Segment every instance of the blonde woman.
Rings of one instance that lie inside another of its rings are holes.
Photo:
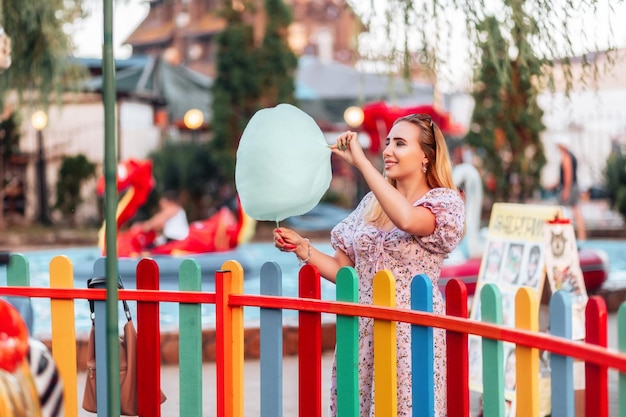
[[[294,252],[301,261],[316,266],[323,277],[333,282],[339,269],[344,266],[354,267],[359,277],[359,303],[372,304],[372,284],[375,273],[383,269],[391,270],[396,279],[397,307],[410,309],[410,282],[416,274],[425,274],[432,280],[434,312],[444,314],[444,303],[438,287],[438,280],[444,259],[452,252],[461,240],[464,228],[464,204],[453,182],[451,162],[443,134],[428,114],[414,114],[397,119],[389,132],[383,152],[384,170],[382,175],[365,155],[354,132],[348,131],[340,135],[331,149],[333,153],[358,169],[371,190],[347,218],[334,227],[331,233],[331,243],[335,251],[333,257],[315,249],[308,240],[291,230],[282,227],[274,230],[274,245],[281,251]],[[374,411],[373,360],[373,319],[360,318],[359,340],[360,416],[372,416]],[[398,391],[398,416],[412,416],[411,378],[410,325],[401,323],[397,327]],[[445,416],[447,411],[446,384],[445,336],[443,330],[434,329],[435,347],[434,361],[435,395],[435,416]],[[333,369],[330,407],[332,416],[336,416],[336,370]]]

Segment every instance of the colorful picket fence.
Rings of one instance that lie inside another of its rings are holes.
[[[321,313],[336,314],[336,343],[339,416],[346,417],[359,416],[358,379],[358,317],[374,318],[375,393],[376,416],[396,416],[395,326],[398,321],[412,324],[413,386],[414,416],[432,416],[434,407],[433,384],[433,327],[447,329],[448,416],[468,417],[470,408],[468,381],[468,335],[481,335],[483,358],[482,370],[484,410],[485,417],[505,416],[503,342],[516,344],[517,416],[534,416],[539,414],[539,349],[552,352],[551,388],[552,416],[574,417],[573,359],[585,361],[585,416],[608,417],[608,370],[619,371],[619,416],[626,417],[626,342],[626,302],[618,311],[618,352],[607,348],[607,311],[602,298],[591,297],[586,308],[586,343],[571,341],[571,308],[568,296],[557,292],[550,301],[550,327],[552,335],[538,333],[538,300],[532,290],[523,287],[516,295],[516,328],[503,327],[501,297],[497,286],[488,283],[481,292],[481,321],[468,320],[466,288],[460,280],[452,280],[446,287],[446,315],[432,314],[432,285],[427,277],[419,275],[412,281],[412,310],[395,309],[395,278],[387,271],[379,271],[374,278],[374,305],[356,304],[358,279],[353,268],[342,268],[337,276],[336,301],[321,300],[320,277],[316,267],[305,266],[299,270],[299,297],[282,297],[280,266],[270,261],[261,267],[261,294],[243,294],[244,271],[237,261],[227,261],[215,275],[215,293],[201,292],[201,270],[194,260],[184,260],[179,271],[180,291],[159,291],[159,271],[155,261],[146,258],[137,265],[136,290],[119,290],[119,300],[137,300],[136,324],[138,333],[139,411],[139,415],[160,417],[160,396],[159,302],[179,303],[180,416],[201,416],[203,412],[200,308],[202,304],[215,304],[217,349],[216,416],[243,417],[244,401],[243,309],[247,307],[260,307],[261,417],[282,416],[282,310],[298,310],[299,417],[321,417]],[[50,298],[51,306],[53,354],[65,385],[65,416],[78,416],[76,343],[75,328],[66,324],[74,322],[74,301],[78,299],[106,300],[106,290],[74,288],[72,266],[68,258],[59,255],[50,262],[50,288],[29,287],[28,263],[22,255],[13,255],[7,274],[8,287],[0,287],[0,295]]]

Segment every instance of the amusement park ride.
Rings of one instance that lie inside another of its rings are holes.
[[[119,258],[135,258],[140,256],[165,255],[178,255],[223,252],[232,250],[249,238],[254,221],[245,216],[239,204],[237,213],[233,213],[229,208],[223,207],[210,217],[190,224],[188,237],[183,240],[170,242],[157,246],[152,246],[157,234],[153,232],[145,232],[132,228],[125,230],[121,230],[122,226],[126,224],[146,201],[155,184],[152,174],[152,163],[148,160],[130,159],[118,164],[118,191],[123,194],[118,204],[116,216],[119,233],[117,241],[118,253]],[[104,224],[99,235],[99,246],[104,256],[106,254],[104,240]],[[104,181],[101,176],[98,183],[98,193],[102,195],[104,191]]]

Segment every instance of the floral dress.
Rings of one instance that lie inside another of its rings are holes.
[[[390,231],[382,231],[363,220],[364,209],[374,196],[371,192],[366,195],[355,210],[331,231],[331,246],[345,252],[353,262],[359,278],[359,303],[372,304],[372,287],[374,274],[381,269],[391,270],[396,280],[397,307],[410,309],[410,287],[412,278],[418,274],[425,274],[432,280],[433,294],[433,312],[444,314],[444,302],[438,287],[438,281],[444,259],[461,242],[464,226],[464,203],[456,191],[446,188],[437,188],[429,191],[413,205],[429,208],[435,215],[436,223],[434,232],[427,236],[410,235],[396,228]],[[359,318],[359,371],[360,415],[365,417],[374,416],[373,357],[373,319]],[[397,323],[397,354],[398,416],[412,416],[410,323]],[[434,374],[435,416],[441,417],[447,414],[446,381],[445,330],[434,328],[433,332],[434,340]],[[330,416],[337,416],[336,366],[333,366],[331,387]]]

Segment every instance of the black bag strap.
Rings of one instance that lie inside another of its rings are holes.
[[[92,277],[87,280],[87,288],[101,288],[102,286],[106,286],[106,277]],[[125,314],[128,321],[132,321],[132,316],[127,302],[126,300],[122,300]],[[95,312],[94,300],[89,299],[89,303],[92,321],[93,321]],[[121,276],[118,275],[118,289],[124,289],[123,280],[122,282]]]

